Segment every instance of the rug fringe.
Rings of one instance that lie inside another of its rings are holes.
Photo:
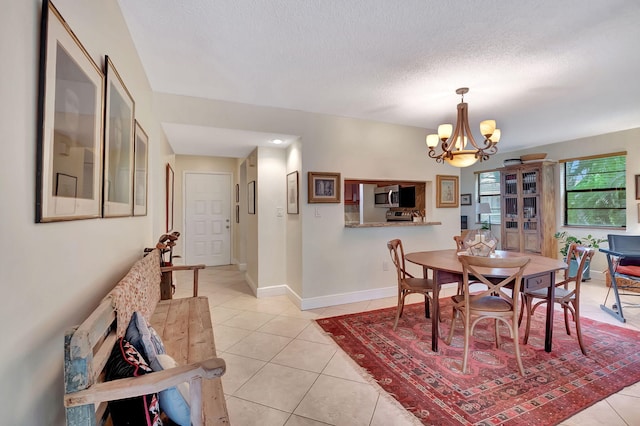
[[[420,426],[424,426],[423,422],[419,419],[405,407],[391,394],[381,387],[377,380],[364,368],[361,366],[354,360],[336,343],[338,350],[342,352],[347,360],[367,383],[373,386],[377,391],[379,395],[389,403],[398,409],[403,415],[403,417],[413,425]],[[327,332],[315,321],[313,322],[320,332],[324,335],[332,338],[332,334]]]

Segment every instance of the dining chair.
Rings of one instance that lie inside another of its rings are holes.
[[[456,244],[458,252],[464,250],[464,238],[463,240],[462,236],[459,236],[455,235],[457,236],[453,236],[453,238]]]
[[[391,258],[396,268],[397,273],[398,291],[398,299],[396,317],[393,329],[396,330],[399,319],[402,315],[406,296],[412,293],[424,294],[425,299],[425,317],[430,318],[430,303],[434,303],[431,295],[434,288],[434,284],[432,279],[424,278],[417,278],[406,271],[403,246],[400,239],[394,239],[387,243]]]
[[[595,252],[595,249],[572,243],[569,248],[566,257],[567,267],[564,271],[564,279],[556,284],[554,302],[558,304],[563,308],[565,325],[567,335],[571,335],[569,323],[569,312],[575,324],[578,341],[582,353],[586,356],[586,351],[582,340],[580,321],[580,289],[583,275],[587,262],[590,262]],[[522,292],[522,303],[524,308],[521,312],[520,317],[520,322],[526,308],[527,316],[523,343],[527,345],[530,332],[531,318],[537,307],[547,302],[547,288],[540,289]],[[570,276],[570,272],[569,265],[572,259],[577,260],[578,264],[577,271],[575,276]]]
[[[463,268],[463,294],[452,296],[453,312],[450,331],[446,343],[450,344],[456,328],[456,323],[458,316],[462,318],[464,329],[464,349],[462,367],[462,372],[466,374],[470,341],[475,325],[480,321],[486,319],[493,319],[495,324],[495,336],[497,349],[501,344],[498,324],[501,322],[508,326],[513,341],[516,359],[520,373],[524,377],[524,368],[521,360],[518,334],[519,306],[518,302],[523,272],[530,259],[524,256],[500,258],[460,255],[459,259]],[[500,268],[506,270],[509,276],[501,280],[485,275],[486,270],[477,268]],[[470,278],[485,285],[487,287],[473,293],[469,291]],[[512,290],[506,289],[506,286],[512,286]]]

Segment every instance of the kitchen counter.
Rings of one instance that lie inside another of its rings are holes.
[[[397,227],[426,226],[441,225],[441,222],[421,222],[399,221],[394,221],[390,222],[377,222],[363,223],[355,222],[353,223],[345,222],[345,228],[359,228],[382,227]]]

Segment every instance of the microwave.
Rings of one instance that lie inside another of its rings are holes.
[[[379,187],[374,190],[374,207],[387,208],[401,207],[414,208],[415,206],[415,187],[411,186],[391,185],[392,186]]]

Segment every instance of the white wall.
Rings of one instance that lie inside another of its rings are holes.
[[[258,219],[258,257],[259,279],[258,286],[260,295],[261,289],[286,285],[286,239],[285,235],[287,215],[286,210],[286,162],[284,149],[259,147],[257,164],[258,172],[256,198],[256,215]]]
[[[557,213],[556,222],[558,231],[568,230],[571,234],[580,235],[590,234],[605,238],[608,233],[621,234],[640,234],[640,227],[638,213],[638,205],[640,201],[635,200],[635,175],[640,173],[640,128],[630,130],[595,136],[542,146],[532,149],[514,152],[497,154],[490,160],[462,170],[461,177],[462,192],[476,193],[474,171],[494,169],[502,166],[502,160],[509,158],[519,158],[522,154],[545,152],[550,160],[559,160],[624,151],[627,151],[627,226],[626,230],[599,228],[579,228],[562,226],[563,222],[563,197],[561,189],[562,164],[558,164],[556,168],[556,199]],[[606,256],[597,252],[592,262],[591,272],[596,272],[606,270]],[[470,224],[475,218],[475,203],[469,207],[469,216]],[[508,146],[508,138],[502,138],[500,145]]]
[[[286,219],[286,228],[285,232],[286,236],[286,283],[291,290],[300,298],[302,294],[302,214],[299,209],[299,214],[287,214]],[[298,171],[299,207],[303,200],[300,195],[300,191],[302,183],[302,176],[301,172],[302,166],[301,145],[301,141],[298,139],[287,148],[286,157],[286,174]]]
[[[3,348],[0,365],[0,409],[3,425],[58,425],[64,422],[62,369],[64,332],[84,319],[137,258],[141,256],[143,247],[153,244],[161,228],[164,213],[157,211],[158,201],[164,193],[164,170],[160,165],[171,159],[171,151],[152,112],[150,88],[115,0],[79,3],[72,0],[56,0],[55,4],[95,61],[102,67],[105,53],[110,56],[136,101],[136,116],[149,136],[149,215],[145,217],[84,220],[41,224],[34,224],[35,190],[36,127],[39,39],[41,1],[13,1],[6,4],[0,17],[0,54],[2,58],[2,77],[0,81],[0,122],[3,165],[0,169],[0,192],[3,202],[0,215],[0,232],[4,239],[0,252],[0,280],[4,294],[0,312],[0,334]]]
[[[300,187],[300,214],[302,242],[302,292],[303,306],[309,307],[394,293],[396,285],[394,271],[383,271],[382,266],[389,258],[385,243],[392,238],[402,238],[408,251],[453,247],[452,235],[459,233],[459,209],[436,209],[432,185],[427,185],[427,213],[430,221],[442,221],[442,225],[421,227],[348,229],[344,227],[344,204],[307,204],[307,172],[340,172],[343,179],[382,179],[434,181],[436,174],[459,175],[459,169],[436,163],[427,156],[424,140],[427,130],[417,128],[273,108],[156,93],[154,97],[154,109],[161,119],[178,123],[213,126],[234,129],[299,135],[302,161]],[[258,261],[257,251],[254,255],[251,246],[253,238],[258,239],[258,226],[253,222],[263,220],[262,212],[273,212],[263,207],[264,199],[259,198],[257,219],[249,216],[247,246],[248,279],[256,281],[255,286],[272,285],[278,281],[252,270],[251,264]],[[253,176],[252,167],[247,167],[247,179],[251,182],[260,172]],[[283,170],[279,180],[283,189],[287,170]],[[285,192],[281,192],[279,204],[286,207]],[[266,244],[279,245],[274,235]],[[262,191],[263,183],[258,179],[258,192]],[[262,246],[264,236],[260,233],[259,240]]]

